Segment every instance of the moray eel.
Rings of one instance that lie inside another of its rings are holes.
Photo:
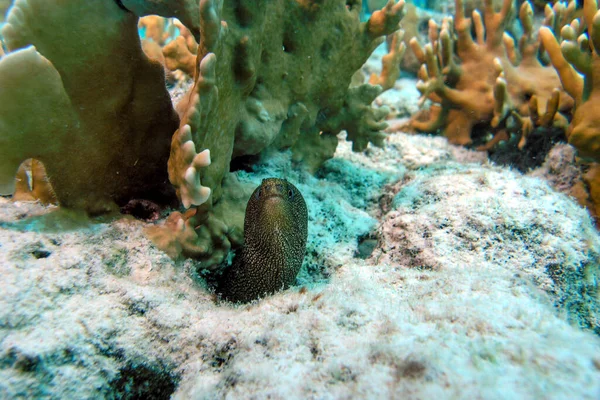
[[[234,260],[232,266],[226,269],[216,290],[221,293],[221,298],[234,302],[249,302],[293,285],[304,259],[307,239],[308,214],[305,200],[297,188],[286,180],[274,178],[263,179],[260,186],[255,189],[248,202],[245,215],[244,228],[244,246],[239,254]]]

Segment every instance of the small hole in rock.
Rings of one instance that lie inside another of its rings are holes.
[[[42,249],[37,249],[31,252],[31,254],[37,259],[45,258],[49,257],[52,253],[49,251]]]

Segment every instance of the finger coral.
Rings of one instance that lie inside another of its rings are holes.
[[[190,123],[193,139],[198,147],[211,149],[213,164],[206,169],[207,182],[214,181],[218,185],[224,173],[228,171],[231,157],[258,154],[272,144],[277,148],[292,147],[296,160],[301,161],[315,148],[302,145],[294,146],[297,142],[312,142],[330,149],[329,153],[306,167],[314,169],[327,158],[331,157],[335,148],[331,143],[344,124],[356,124],[364,139],[377,143],[379,139],[370,120],[370,106],[360,110],[351,105],[355,99],[368,106],[370,100],[349,88],[351,77],[362,65],[376,45],[381,42],[381,36],[397,31],[403,4],[390,2],[384,9],[375,13],[367,23],[359,23],[359,4],[347,6],[344,1],[314,2],[241,2],[236,8],[226,2],[221,8],[211,1],[202,1],[200,5],[202,34],[199,45],[197,65],[202,65],[205,57],[215,57],[215,94],[200,94],[200,101],[194,103],[203,109],[209,104],[216,109],[214,113],[205,113],[205,118],[213,120],[201,126]],[[336,118],[340,121],[332,127],[331,120]],[[200,70],[197,79],[205,80]]]
[[[582,205],[586,206],[596,220],[596,225],[600,224],[600,158],[600,118],[597,111],[600,106],[600,92],[598,84],[600,68],[599,50],[600,46],[600,14],[596,0],[585,0],[583,6],[583,21],[580,25],[579,20],[565,24],[559,37],[547,28],[540,29],[540,35],[550,57],[552,64],[558,73],[565,91],[569,93],[575,101],[575,106],[572,119],[566,131],[568,142],[577,149],[577,154],[581,159],[585,173],[581,177],[585,184],[580,186],[573,194]],[[587,33],[582,33],[582,26],[587,27]]]
[[[573,101],[564,91],[554,92],[560,86],[559,77],[553,69],[540,61],[542,49],[538,39],[534,37],[531,6],[526,1],[520,8],[519,19],[524,30],[517,48],[511,37],[505,33],[507,17],[511,10],[512,0],[504,0],[500,11],[495,11],[492,0],[486,0],[483,15],[474,10],[472,20],[464,15],[462,0],[456,0],[455,18],[445,20],[440,29],[434,22],[430,23],[430,42],[423,48],[413,39],[411,47],[423,65],[419,75],[421,81],[418,86],[423,95],[422,102],[428,99],[433,103],[430,109],[415,116],[411,125],[419,131],[432,132],[439,130],[454,144],[471,144],[474,126],[482,126],[495,135],[494,139],[481,149],[488,149],[501,140],[507,139],[512,132],[523,136],[522,145],[528,132],[536,125],[549,125],[566,126],[566,119],[556,112],[562,111],[567,112],[573,107]],[[574,2],[568,7],[561,5],[547,11],[546,25],[552,25],[558,12],[561,18],[567,18],[574,8]]]
[[[556,36],[546,28],[542,28],[540,34],[551,60],[559,75],[564,88],[575,100],[575,109],[573,113],[573,118],[567,130],[567,136],[570,144],[577,148],[579,155],[589,158],[595,161],[600,161],[600,117],[597,111],[600,106],[600,92],[599,88],[600,60],[599,54],[600,42],[600,15],[596,0],[585,0],[583,14],[588,33],[579,35],[578,25],[566,25],[561,31],[564,41],[559,45]]]
[[[151,40],[160,45],[164,45],[170,34],[166,30],[167,20],[164,18],[156,15],[152,15],[141,18],[138,23],[138,27],[144,31],[144,38]]]
[[[165,66],[171,71],[179,69],[189,76],[194,76],[196,68],[196,55],[193,51],[197,49],[197,43],[192,51],[184,36],[180,35],[174,40],[167,44],[162,50],[165,60]]]

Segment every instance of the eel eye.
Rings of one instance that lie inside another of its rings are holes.
[[[288,198],[291,200],[293,200],[294,196],[294,193],[292,189],[289,189],[288,192]]]

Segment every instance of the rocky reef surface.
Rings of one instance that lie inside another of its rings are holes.
[[[590,36],[573,47],[582,29],[574,2],[555,4],[553,8],[508,0],[415,2],[437,10],[420,10],[400,2],[142,1],[17,0],[0,37],[5,105],[0,140],[15,139],[0,149],[2,183],[18,189],[14,197],[0,196],[0,398],[238,399],[440,398],[531,399],[600,399],[600,242],[598,217],[600,165],[580,156],[596,155],[598,135],[593,122],[596,89],[575,78],[563,90],[579,102],[570,120],[556,116],[565,97],[558,87],[561,48],[580,51],[585,68],[600,65],[595,45],[600,41],[596,2],[585,0],[583,14]],[[244,208],[251,192],[266,177],[286,178],[300,190],[308,205],[308,240],[305,261],[292,288],[244,306],[220,301],[214,290],[224,267],[241,250]],[[28,156],[34,159],[13,180],[16,167]],[[526,75],[553,85],[528,86]],[[415,131],[447,134],[443,137],[406,134]],[[481,140],[489,153],[471,151]],[[547,48],[551,60],[536,54],[539,48]],[[401,22],[402,29],[376,48]],[[387,112],[392,127],[381,133]],[[47,163],[48,176],[39,171],[40,161]]]
[[[538,178],[488,164],[482,154],[447,144],[446,138],[394,134],[387,137],[384,149],[370,148],[364,153],[353,153],[348,142],[341,141],[335,156],[313,176],[293,169],[289,153],[273,157],[250,172],[238,172],[239,181],[258,183],[263,176],[284,176],[301,190],[309,207],[309,233],[307,257],[295,287],[250,305],[236,306],[215,300],[211,284],[193,260],[173,261],[146,238],[144,231],[151,224],[128,217],[101,221],[62,215],[55,208],[0,198],[0,398],[262,398],[287,399],[380,398],[406,396],[413,398],[564,398],[597,399],[600,394],[600,364],[599,311],[597,293],[600,239],[586,210]]]

